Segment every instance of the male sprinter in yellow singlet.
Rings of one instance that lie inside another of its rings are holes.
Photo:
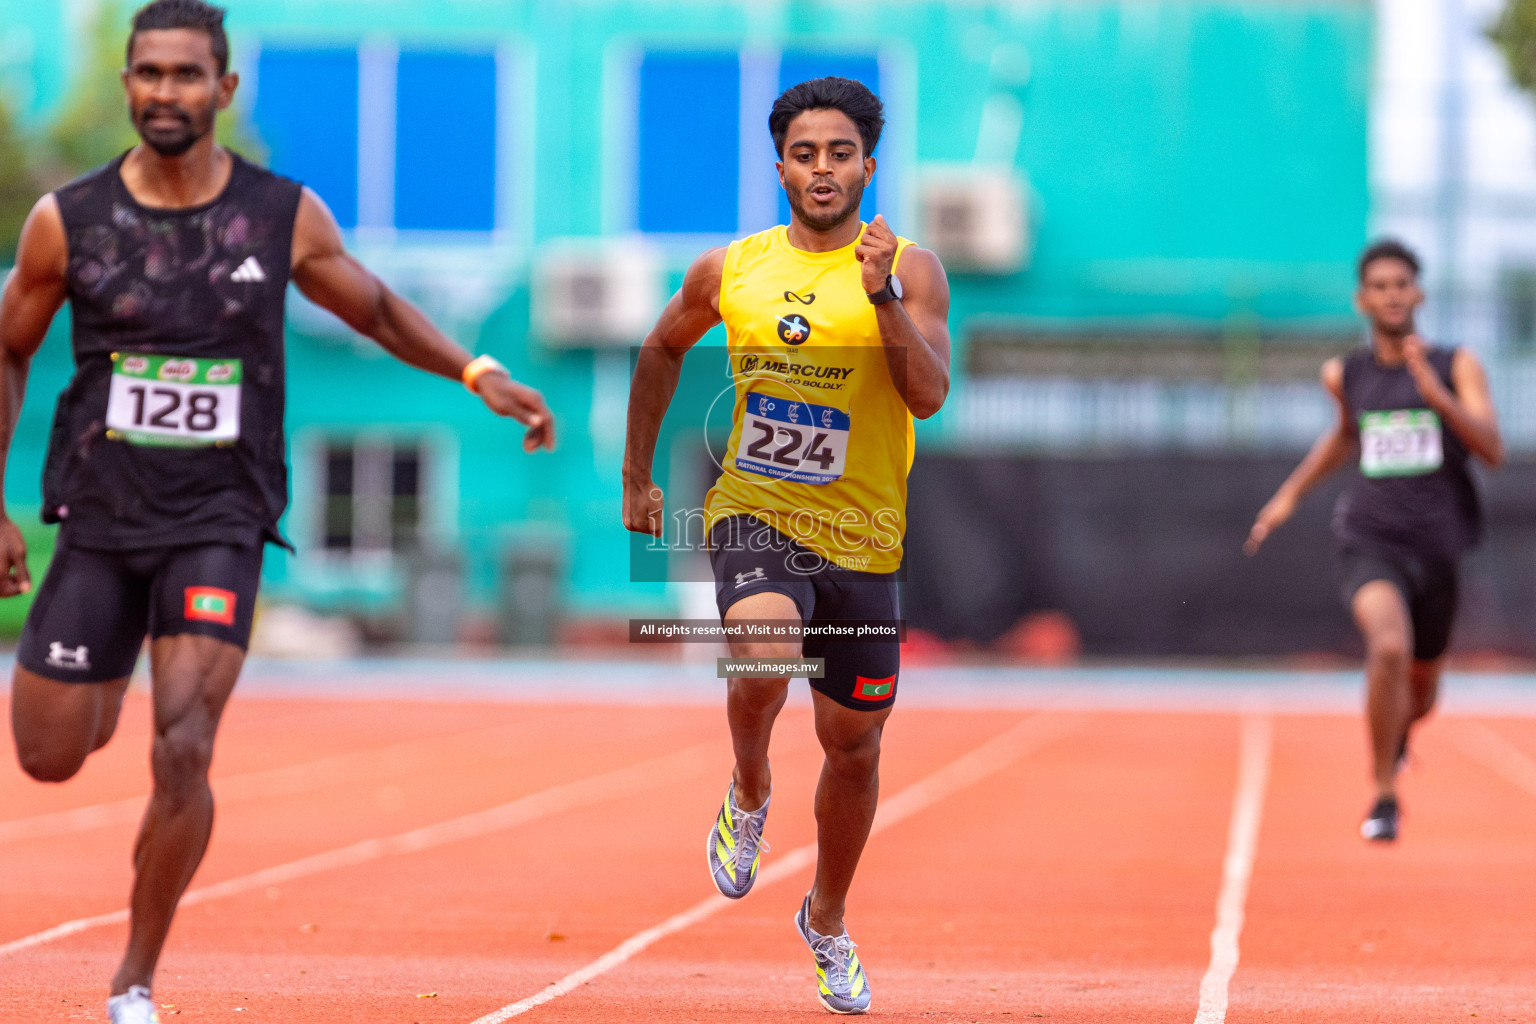
[[[655,443],[686,352],[713,326],[724,321],[735,388],[734,421],[721,476],[707,498],[706,513],[719,608],[727,626],[765,620],[798,621],[809,627],[804,643],[732,639],[733,658],[823,658],[824,675],[811,681],[817,734],[826,754],[815,803],[819,850],[815,881],[794,922],[816,958],[819,999],[833,1013],[863,1013],[870,1005],[870,985],[843,923],[846,896],[877,808],[879,739],[895,697],[899,663],[898,640],[815,635],[826,624],[893,623],[899,616],[894,575],[900,564],[914,416],[927,418],[941,407],[949,386],[948,284],[937,257],[894,235],[880,216],[865,226],[858,217],[860,200],[875,171],[873,152],[884,122],[881,101],[858,81],[824,77],[799,84],[779,96],[768,119],[792,221],[699,256],[644,344],[632,384],[624,474],[623,520],[628,530],[660,536],[664,498],[650,477]],[[788,678],[731,678],[726,704],[736,757],[734,777],[706,843],[712,881],[730,899],[746,895],[756,875],[771,787],[767,753],[772,725],[787,696]]]

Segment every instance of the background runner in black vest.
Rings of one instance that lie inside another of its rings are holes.
[[[1338,418],[1258,515],[1244,549],[1251,555],[1292,514],[1298,501],[1320,481],[1357,456],[1357,473],[1335,508],[1334,524],[1343,572],[1343,594],[1366,643],[1369,720],[1376,799],[1360,829],[1365,839],[1395,840],[1400,820],[1395,778],[1406,758],[1410,729],[1433,709],[1456,606],[1459,558],[1481,535],[1480,507],[1468,465],[1471,454],[1496,467],[1504,460],[1502,443],[1483,368],[1469,349],[1430,347],[1415,333],[1414,313],[1423,300],[1417,257],[1399,242],[1383,241],[1368,248],[1360,257],[1357,306],[1370,322],[1370,347],[1324,364],[1321,380],[1338,406]]]
[[[1352,352],[1342,360],[1342,398],[1345,417],[1358,428],[1360,448],[1358,471],[1336,505],[1334,531],[1344,549],[1456,559],[1481,538],[1481,510],[1469,467],[1468,447],[1454,431],[1446,431],[1439,415],[1427,406],[1405,359],[1386,363],[1372,346]],[[1442,388],[1453,395],[1457,392],[1453,370],[1460,348],[1424,347],[1422,356]]]
[[[214,117],[232,101],[239,77],[229,71],[222,10],[196,0],[155,0],[135,15],[123,78],[130,114],[143,142],[121,158],[38,201],[22,231],[15,268],[0,296],[0,455],[9,451],[32,359],[62,303],[71,303],[76,374],[59,400],[45,473],[44,518],[63,523],[57,552],[25,626],[11,693],[12,727],[21,766],[39,781],[67,780],[114,732],[124,692],[144,638],[149,635],[154,702],[153,791],[137,843],[128,950],[111,983],[108,1011],[115,1024],[150,1024],[155,1012],[149,987],[172,915],[206,848],[214,812],[207,777],[217,725],[243,663],[264,540],[272,539],[285,506],[283,300],[287,281],[410,365],[463,382],[494,412],[524,424],[523,448],[554,447],[553,420],[541,397],[487,357],[474,359],[345,252],[336,222],[315,193],[249,164],[213,142]],[[15,524],[0,512],[0,597],[29,591],[25,546]]]

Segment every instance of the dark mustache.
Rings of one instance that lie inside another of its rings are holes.
[[[147,120],[153,117],[169,115],[185,123],[190,124],[192,119],[188,113],[178,107],[161,104],[150,104],[144,108],[141,114],[141,120]]]

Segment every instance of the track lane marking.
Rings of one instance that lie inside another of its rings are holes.
[[[1246,899],[1257,849],[1257,843],[1269,773],[1273,741],[1272,719],[1267,715],[1250,715],[1243,718],[1238,776],[1216,911],[1216,923],[1210,936],[1211,958],[1199,988],[1199,1005],[1194,1024],[1224,1024],[1229,1000],[1229,985],[1240,960],[1239,940],[1244,923]]]
[[[1484,723],[1473,720],[1464,723],[1456,734],[1458,744],[1466,754],[1509,782],[1536,796],[1536,761],[1511,741]]]
[[[873,835],[1006,768],[1015,761],[1078,727],[1086,717],[1081,715],[1044,716],[1036,712],[999,735],[880,803],[871,831]],[[535,993],[476,1019],[472,1024],[499,1024],[570,992],[622,964],[661,939],[681,931],[737,903],[716,893],[654,926],[633,935],[602,956]],[[815,864],[817,850],[814,841],[790,851],[759,872],[757,885],[771,885]]]
[[[483,742],[536,725],[544,729],[553,714],[505,724],[411,739],[380,747],[347,752],[281,766],[209,779],[220,808],[253,800],[296,795],[355,782],[370,782],[409,773],[398,769],[402,759],[433,753],[435,747],[448,743],[454,750],[466,744]],[[16,819],[0,820],[0,844],[78,833],[116,825],[133,824],[141,819],[150,795],[145,794]]]
[[[588,778],[554,786],[495,807],[387,837],[367,840],[187,891],[180,902],[179,909],[340,868],[349,867],[392,856],[413,853],[464,840],[477,838],[563,812],[633,795],[663,784],[685,781],[717,764],[721,743],[709,742]],[[0,945],[1,957],[95,928],[126,922],[130,913],[125,909],[74,920]]]

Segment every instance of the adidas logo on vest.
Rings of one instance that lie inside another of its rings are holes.
[[[238,282],[262,282],[266,280],[266,274],[254,255],[251,255],[230,274],[230,280]]]

